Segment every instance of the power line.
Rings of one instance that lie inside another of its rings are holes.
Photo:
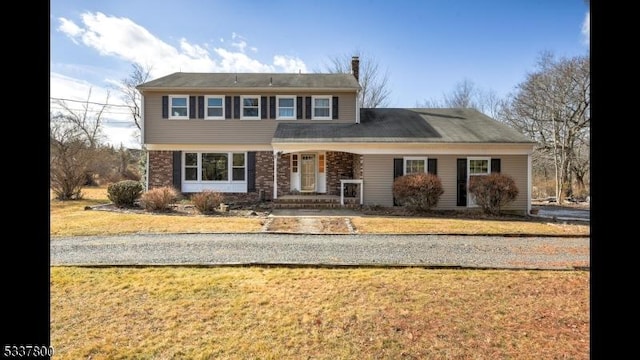
[[[130,108],[130,106],[126,105],[111,104],[94,102],[82,100],[77,100],[62,98],[50,97],[51,100],[55,100],[66,101],[84,103],[97,105],[104,106],[108,106],[119,107]]]

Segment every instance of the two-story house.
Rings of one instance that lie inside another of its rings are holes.
[[[437,208],[444,210],[462,209],[474,206],[472,198],[467,196],[467,184],[471,176],[481,176],[496,171],[507,173],[515,179],[521,195],[505,210],[528,214],[531,201],[531,158],[534,142],[510,127],[472,109],[438,109],[362,108],[358,102],[359,86],[359,58],[353,57],[351,74],[227,73],[174,73],[137,86],[142,95],[143,122],[142,135],[148,153],[147,188],[173,186],[185,194],[214,189],[234,198],[277,201],[293,194],[332,197],[344,202],[345,189],[349,189],[350,201],[367,205],[393,206],[392,184],[395,177],[415,172],[437,173],[445,189]]]

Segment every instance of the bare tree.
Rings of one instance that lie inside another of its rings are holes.
[[[391,91],[389,87],[389,75],[388,70],[382,69],[377,61],[373,56],[369,56],[359,51],[353,53],[336,56],[330,59],[330,63],[324,66],[329,73],[351,73],[351,61],[353,56],[359,57],[359,82],[361,89],[359,96],[359,101],[362,107],[369,108],[383,107],[388,106]]]
[[[70,126],[84,135],[84,140],[88,141],[90,147],[95,148],[103,140],[102,115],[108,106],[109,92],[107,92],[106,99],[103,104],[99,104],[91,102],[91,98],[92,88],[89,88],[87,100],[80,105],[82,109],[75,109],[69,104],[67,100],[55,99],[54,103],[63,109],[63,116],[68,124]]]
[[[122,94],[122,99],[128,107],[133,121],[138,130],[141,131],[141,95],[136,87],[141,84],[145,83],[149,79],[151,68],[150,66],[144,66],[134,63],[132,66],[132,71],[127,78],[122,80],[120,90]]]
[[[57,198],[61,200],[71,200],[81,198],[81,188],[96,170],[97,166],[106,160],[96,155],[100,152],[102,137],[102,117],[108,105],[108,93],[106,103],[100,104],[91,102],[91,88],[87,100],[80,105],[80,109],[71,107],[65,100],[54,100],[54,103],[60,107],[62,111],[50,115],[50,186]]]
[[[566,196],[572,193],[571,171],[584,182],[583,176],[588,172],[588,161],[586,156],[588,152],[590,121],[590,61],[588,56],[580,56],[556,60],[551,52],[543,52],[539,58],[537,70],[527,75],[526,80],[517,86],[515,94],[511,95],[504,113],[504,120],[538,142],[537,152],[553,161],[557,201],[562,204]]]
[[[503,102],[493,90],[485,90],[476,86],[474,82],[468,79],[464,79],[456,84],[450,93],[444,93],[441,100],[437,99],[424,100],[417,103],[416,107],[433,108],[473,108],[495,119],[499,117]]]

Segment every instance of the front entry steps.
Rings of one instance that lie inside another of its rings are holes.
[[[279,209],[322,209],[351,208],[351,209],[360,207],[359,198],[355,197],[344,197],[344,205],[340,205],[340,196],[319,194],[308,195],[304,194],[305,195],[283,195],[273,200],[273,207]]]

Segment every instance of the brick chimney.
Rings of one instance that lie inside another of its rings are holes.
[[[357,56],[352,56],[351,64],[352,72],[352,73],[358,82],[359,80],[359,57]]]

